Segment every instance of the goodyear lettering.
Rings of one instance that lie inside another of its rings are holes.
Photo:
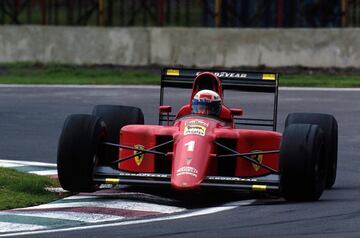
[[[170,176],[166,174],[159,174],[143,173],[130,173],[120,172],[119,175],[120,176],[138,177],[142,177],[157,178],[167,178]]]
[[[220,181],[240,181],[255,182],[258,180],[253,178],[248,178],[232,177],[226,177],[214,176],[210,176],[206,178],[209,180]]]
[[[232,73],[228,72],[210,72],[212,73],[218,77],[223,78],[246,78],[247,76],[247,74],[245,73],[238,73],[230,72]],[[198,72],[197,71],[196,76],[200,74],[201,73],[203,72]]]

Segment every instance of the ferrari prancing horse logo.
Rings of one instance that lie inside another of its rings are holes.
[[[257,161],[261,164],[263,160],[263,155],[261,154],[259,155],[252,155],[251,158]],[[260,166],[256,164],[252,163],[252,165],[255,171],[257,172],[260,168]],[[262,152],[258,150],[254,150],[256,151],[251,151],[254,152]]]
[[[142,155],[135,156],[134,158],[137,165],[140,166],[144,158],[144,154],[140,154]],[[138,145],[134,145],[134,148],[137,149],[144,150],[144,146],[139,144]],[[141,151],[135,150],[134,149],[134,154],[138,153],[139,152]]]

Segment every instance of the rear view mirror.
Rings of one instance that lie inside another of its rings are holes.
[[[230,110],[232,115],[235,116],[242,116],[243,114],[243,110],[239,108],[231,108]]]
[[[171,106],[160,106],[159,108],[160,114],[167,114],[171,112],[172,108]]]
[[[160,118],[162,114],[166,114],[167,116],[167,124],[169,127],[170,123],[170,119],[169,115],[172,109],[172,107],[170,106],[160,106],[159,108],[160,114]]]

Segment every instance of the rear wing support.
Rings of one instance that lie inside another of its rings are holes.
[[[164,102],[164,92],[166,87],[179,88],[192,88],[195,77],[203,72],[213,72],[221,81],[223,90],[229,89],[241,91],[265,93],[274,93],[273,110],[271,118],[251,118],[235,117],[234,121],[236,125],[262,126],[267,127],[271,127],[276,132],[277,124],[278,96],[278,86],[279,76],[277,73],[249,72],[230,70],[195,69],[171,68],[163,68],[161,74],[160,102],[160,106],[162,106]],[[159,114],[159,124],[168,120],[167,115]],[[169,114],[170,120],[173,120],[176,116]]]

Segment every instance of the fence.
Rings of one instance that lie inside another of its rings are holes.
[[[360,0],[0,0],[0,24],[73,25],[122,26],[176,26],[199,27],[360,27]]]

